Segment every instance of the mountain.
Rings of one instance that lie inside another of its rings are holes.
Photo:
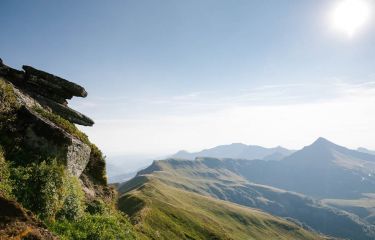
[[[319,198],[326,198],[351,199],[362,197],[362,193],[371,193],[375,188],[375,156],[346,148],[335,144],[323,138],[319,138],[313,144],[309,145],[285,158],[281,161],[228,161],[227,166],[230,169],[235,169],[242,176],[256,183],[270,185],[292,191],[300,192],[304,194]]]
[[[125,173],[113,176],[108,177],[108,182],[111,184],[117,183],[121,183],[126,181],[132,178],[136,175],[137,172],[127,172],[129,173]]]
[[[255,159],[274,160],[279,160],[293,153],[293,151],[284,148],[279,146],[274,148],[266,148],[259,146],[251,145],[247,145],[240,143],[235,143],[228,145],[223,145],[219,146],[209,149],[203,150],[199,152],[190,153],[186,151],[180,151],[170,157],[174,158],[187,159],[193,160],[197,157],[206,157],[223,158],[246,159],[251,160]]]
[[[149,221],[158,221],[163,224],[163,218],[150,220],[141,218],[149,212],[153,212],[156,207],[159,212],[159,207],[152,205],[159,201],[164,202],[169,206],[177,207],[191,201],[192,193],[207,197],[197,202],[204,204],[212,198],[223,200],[227,203],[235,203],[243,206],[260,209],[271,214],[290,220],[306,229],[313,230],[332,236],[356,240],[375,239],[375,228],[357,216],[323,204],[319,201],[303,195],[268,186],[253,183],[239,173],[242,163],[253,162],[245,160],[219,159],[209,158],[199,158],[195,161],[172,159],[156,161],[148,168],[139,172],[135,178],[119,186],[119,192],[123,194],[119,200],[125,204],[121,208],[143,227]],[[224,215],[213,208],[209,214],[214,221]],[[130,209],[125,206],[132,199],[138,203],[138,209]],[[173,209],[164,208],[162,214],[176,216]],[[206,209],[203,206],[199,207],[195,205],[188,209]],[[197,216],[190,219],[201,219]],[[143,200],[139,201],[140,195]],[[166,193],[165,188],[169,189]]]
[[[375,225],[375,194],[373,193],[363,194],[365,195],[361,198],[357,199],[324,199],[323,201],[324,203],[349,212],[351,212],[357,215],[373,225]]]
[[[369,150],[365,148],[360,147],[360,148],[357,149],[357,151],[370,154],[375,155],[375,151]]]
[[[155,175],[140,175],[126,184],[127,191],[121,197],[119,201],[119,207],[130,216],[135,225],[136,230],[141,233],[141,239],[195,239],[199,240],[212,239],[231,239],[235,240],[248,239],[307,239],[328,239],[314,232],[307,230],[293,222],[267,214],[261,211],[219,200],[212,197],[199,194],[168,184]],[[173,174],[171,171],[166,174]]]

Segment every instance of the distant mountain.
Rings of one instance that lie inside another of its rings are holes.
[[[332,236],[356,240],[366,240],[375,239],[375,228],[357,216],[325,205],[316,200],[303,195],[263,185],[255,184],[239,174],[241,165],[253,161],[225,159],[221,160],[212,158],[200,158],[194,161],[172,159],[154,162],[150,167],[138,173],[136,177],[120,186],[119,191],[123,194],[120,200],[120,208],[132,216],[133,221],[138,221],[141,231],[148,234],[161,228],[176,229],[188,233],[191,237],[185,239],[223,239],[222,235],[212,235],[217,238],[198,237],[190,235],[193,228],[195,233],[202,234],[201,229],[195,230],[196,226],[210,226],[209,230],[213,232],[221,230],[225,232],[238,224],[235,231],[238,235],[232,239],[247,239],[239,234],[251,234],[242,228],[244,224],[249,229],[257,229],[263,234],[264,228],[255,226],[259,218],[249,218],[250,211],[244,208],[240,211],[233,212],[233,206],[230,202],[253,208],[257,208],[267,212],[290,220],[308,230],[313,230]],[[268,233],[277,232],[278,236],[284,236],[279,229],[271,225]],[[283,238],[258,235],[258,239],[281,239]],[[226,200],[220,205],[211,198]],[[181,236],[172,235],[171,239],[180,239]],[[292,227],[288,234],[295,234]],[[289,236],[285,239],[301,239]],[[135,204],[136,208],[127,208]],[[150,222],[154,223],[152,230]],[[187,230],[185,226],[191,226]],[[178,227],[169,227],[173,225]]]
[[[186,151],[180,151],[172,156],[172,158],[176,158],[193,160],[198,157],[206,157],[223,158],[246,159],[251,160],[255,159],[272,160],[279,160],[295,152],[279,146],[274,148],[266,148],[259,146],[251,145],[247,145],[240,143],[234,143],[229,145],[223,145],[219,146],[209,149],[203,150],[199,152],[190,153]]]
[[[369,193],[374,191],[375,187],[375,155],[373,155],[349,149],[335,144],[323,138],[320,138],[312,144],[296,152],[280,161],[227,161],[227,169],[234,169],[242,176],[257,183],[264,184],[302,193],[319,198],[335,198],[344,199],[361,197],[363,193]]]
[[[127,181],[132,178],[136,175],[136,172],[128,172],[126,173],[125,173],[113,176],[109,176],[108,178],[108,182],[112,184],[117,183],[121,183]]]
[[[370,154],[375,155],[375,151],[371,150],[369,150],[365,148],[360,147],[360,148],[357,149],[357,151]]]

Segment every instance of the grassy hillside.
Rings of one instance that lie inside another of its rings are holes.
[[[304,240],[312,239],[316,240],[324,238],[314,233],[310,232],[291,222],[278,218],[257,210],[249,208],[182,190],[175,187],[169,186],[153,176],[137,178],[133,183],[135,188],[122,196],[119,202],[119,207],[131,216],[136,228],[140,234],[140,239],[200,239],[204,240],[209,239],[279,239],[306,239]]]
[[[156,179],[165,185],[205,196],[223,200],[249,207],[261,209],[271,214],[292,219],[304,226],[314,229],[327,235],[351,239],[366,240],[374,239],[375,233],[374,227],[361,219],[357,216],[325,205],[318,201],[300,194],[294,193],[279,189],[252,183],[235,172],[235,170],[229,170],[226,164],[226,160],[221,160],[209,158],[206,158],[194,161],[169,159],[162,161],[156,161],[150,167],[139,173],[137,177],[119,187],[119,191],[123,193],[128,193],[142,185],[146,178]]]
[[[361,198],[357,199],[324,199],[323,202],[329,205],[342,209],[346,211],[352,212],[363,218],[373,225],[375,224],[375,194],[362,194],[365,195]]]

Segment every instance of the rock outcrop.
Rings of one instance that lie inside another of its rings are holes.
[[[76,239],[77,234],[83,239],[134,239],[132,228],[127,218],[118,212],[116,205],[117,194],[114,188],[107,184],[105,158],[99,149],[89,141],[88,137],[76,127],[74,123],[89,126],[93,125],[93,121],[82,114],[68,107],[67,100],[75,96],[80,97],[88,96],[86,90],[78,85],[61,78],[25,65],[22,71],[11,68],[3,64],[0,59],[0,240],[7,239],[19,240],[24,239],[56,239],[55,234],[62,239]],[[46,230],[46,225],[52,233]]]
[[[89,118],[67,106],[67,99],[71,99],[73,96],[86,97],[87,93],[83,87],[51,74],[36,69],[28,66],[23,66],[24,71],[20,71],[7,66],[0,59],[0,80],[4,84],[9,85],[17,106],[16,119],[14,123],[13,132],[3,133],[4,137],[12,135],[12,139],[21,139],[19,145],[30,152],[35,153],[46,158],[53,158],[57,159],[65,164],[68,171],[79,178],[88,165],[93,166],[89,162],[99,162],[101,167],[92,173],[85,170],[86,175],[105,175],[105,164],[103,159],[96,153],[92,151],[93,147],[88,140],[86,135],[82,134],[72,123],[90,126],[95,123]],[[100,176],[99,184],[106,184],[104,176]],[[10,144],[8,152],[13,153],[12,144]],[[97,180],[99,177],[95,176],[92,180]]]
[[[17,87],[31,96],[40,104],[47,108],[51,109],[52,112],[59,115],[70,122],[85,126],[91,126],[95,123],[90,118],[68,107],[67,99],[72,99],[73,96],[82,97],[86,97],[87,93],[84,88],[74,83],[59,77],[29,66],[23,66],[24,71],[20,71],[4,65],[0,58],[0,76],[6,79]]]

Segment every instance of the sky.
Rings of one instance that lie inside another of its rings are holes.
[[[77,1],[37,0],[33,1],[1,0],[0,5],[1,34],[0,39],[0,56],[7,65],[17,68],[27,64],[73,81],[85,87],[90,95],[84,99],[77,98],[70,101],[71,106],[94,119],[96,123],[92,128],[81,127],[103,151],[109,159],[121,156],[143,156],[152,157],[168,155],[183,149],[193,151],[235,142],[273,147],[279,145],[297,150],[321,136],[342,145],[354,148],[361,146],[375,150],[375,2],[368,0],[369,17],[364,25],[350,36],[334,28],[332,18],[335,7],[344,0],[238,0],[234,1],[222,0],[145,0]]]

